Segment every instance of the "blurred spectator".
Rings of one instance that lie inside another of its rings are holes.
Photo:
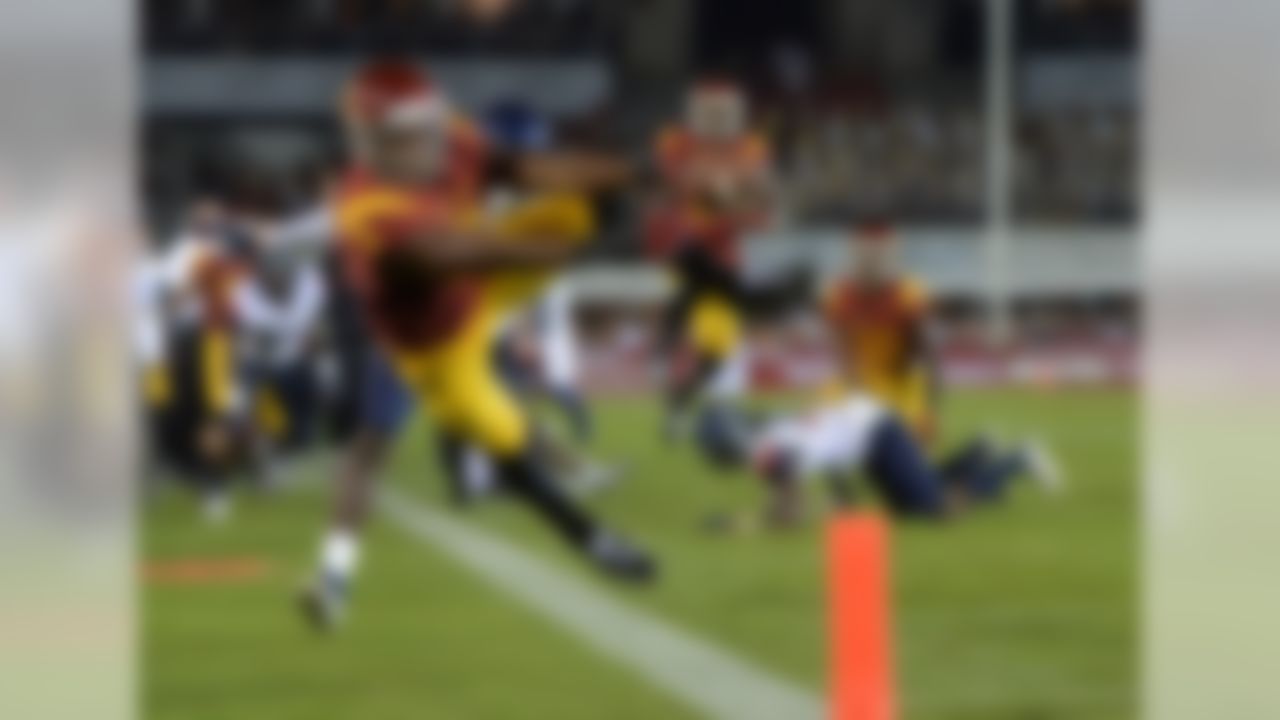
[[[847,66],[839,64],[812,4],[718,1],[701,3],[689,27],[690,61],[743,70],[742,77],[758,91],[761,125],[775,143],[789,217],[801,223],[842,223],[861,214],[891,214],[908,223],[977,225],[984,219],[986,139],[981,67],[981,3],[955,1],[938,18],[938,52],[908,75],[895,75],[869,55]],[[601,0],[145,0],[148,46],[153,55],[185,54],[216,58],[229,54],[335,57],[392,52],[501,60],[524,57],[590,57],[614,79],[613,96],[575,116],[548,117],[538,130],[546,136],[639,155],[654,126],[669,116],[679,89],[671,78],[639,79],[642,72],[611,52],[609,22],[621,22],[627,14]],[[1136,100],[1120,97],[1108,106],[1077,101],[1072,93],[1111,69],[1085,64],[1070,75],[1076,83],[1044,105],[1026,101],[1014,121],[1014,219],[1023,224],[1129,223],[1137,216]],[[317,147],[336,145],[326,105],[323,115],[263,118],[227,116],[164,118],[148,128],[147,190],[157,206],[209,185],[209,175],[225,176],[241,155],[228,141],[240,125],[303,125]],[[1134,48],[1135,5],[1123,0],[1029,0],[1018,4],[1019,59],[1027,61],[1087,52],[1122,58]],[[529,125],[519,116],[530,108],[506,107],[484,119],[502,134]]]
[[[982,111],[978,106],[906,103],[886,109],[861,110],[836,107],[799,113],[802,117],[772,121],[790,128],[783,177],[787,178],[793,213],[802,219],[820,222],[885,212],[917,222],[979,223],[984,214],[985,136]],[[1098,109],[1028,115],[1020,119],[1015,146],[1015,215],[1018,222],[1095,224],[1133,221],[1136,211],[1135,121],[1131,111]]]

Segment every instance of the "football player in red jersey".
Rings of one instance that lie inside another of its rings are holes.
[[[662,196],[648,228],[648,248],[673,274],[677,286],[663,322],[663,351],[678,351],[679,364],[669,374],[667,435],[682,435],[697,396],[736,359],[742,342],[749,293],[741,276],[741,235],[767,220],[771,196],[771,159],[766,139],[749,128],[746,96],[741,88],[730,82],[711,80],[695,85],[689,96],[685,121],[660,131],[655,144],[655,161],[662,180]],[[724,394],[734,395],[734,387],[724,387]]]
[[[868,221],[849,236],[853,260],[849,270],[824,293],[823,310],[836,352],[840,395],[854,388],[866,392],[896,411],[926,446],[934,435],[937,418],[938,379],[927,330],[931,304],[924,283],[898,267],[898,239],[892,227],[884,221]]]
[[[390,361],[400,382],[414,394],[446,435],[479,448],[495,459],[504,488],[536,510],[567,542],[608,575],[640,582],[652,577],[655,565],[648,556],[605,529],[565,494],[545,463],[538,437],[523,410],[495,375],[491,361],[492,342],[503,316],[538,287],[590,232],[592,218],[584,204],[556,196],[522,206],[497,221],[481,212],[477,190],[492,167],[482,156],[482,141],[466,132],[442,92],[414,66],[396,61],[370,65],[359,74],[344,97],[344,112],[357,158],[334,212],[348,279],[384,357]],[[320,579],[304,596],[306,610],[324,625],[340,617],[356,556],[355,526],[347,526],[327,539]],[[357,501],[367,503],[368,491],[361,491]]]

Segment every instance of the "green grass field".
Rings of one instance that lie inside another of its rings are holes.
[[[245,495],[230,526],[213,528],[200,523],[193,501],[179,492],[167,495],[145,509],[144,563],[246,559],[264,563],[262,573],[204,581],[145,580],[143,617],[144,709],[149,720],[525,720],[678,719],[699,715],[493,588],[444,555],[388,523],[376,523],[370,534],[350,624],[334,637],[314,637],[293,613],[292,594],[312,564],[317,538],[326,517],[327,493],[319,486],[270,497]],[[1052,499],[1020,484],[1007,503],[948,527],[901,527],[894,532],[895,603],[902,704],[911,720],[977,720],[1124,719],[1136,717],[1136,439],[1134,395],[1115,391],[959,391],[949,401],[946,426],[951,438],[992,427],[1011,435],[1034,430],[1053,444],[1069,474],[1068,494]],[[820,527],[782,537],[710,538],[698,526],[708,512],[755,507],[760,489],[745,478],[711,475],[689,452],[666,449],[657,439],[657,407],[646,399],[599,402],[600,453],[629,463],[628,480],[591,501],[601,513],[660,553],[664,574],[658,587],[640,591],[613,588],[592,579],[602,591],[821,694],[825,675],[823,560]],[[584,576],[585,572],[520,508],[497,501],[474,511],[468,521]],[[427,503],[439,505],[443,495],[424,431],[409,433],[396,457],[389,481]]]

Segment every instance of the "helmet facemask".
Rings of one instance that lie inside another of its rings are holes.
[[[686,110],[687,124],[696,136],[712,140],[727,141],[736,138],[746,131],[748,115],[746,100],[741,91],[732,85],[716,84],[696,87],[689,97]]]

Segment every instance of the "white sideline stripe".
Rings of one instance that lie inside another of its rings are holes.
[[[824,704],[816,694],[755,666],[729,652],[611,598],[580,579],[504,541],[414,501],[393,490],[385,489],[379,497],[379,506],[392,520],[416,538],[435,546],[513,598],[518,599],[572,635],[708,717],[729,720],[818,720],[826,715]]]

